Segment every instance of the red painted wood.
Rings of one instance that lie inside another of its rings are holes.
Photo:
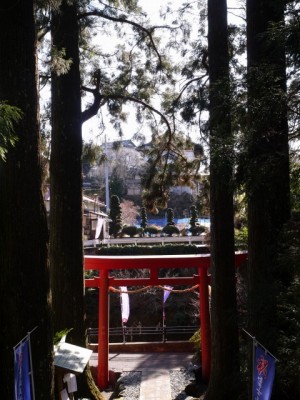
[[[97,372],[98,384],[99,388],[103,390],[108,387],[109,383],[109,372],[108,368],[109,348],[109,338],[108,299],[108,270],[102,270],[100,275],[99,286],[99,307],[98,330],[98,367]]]
[[[98,288],[100,284],[100,278],[96,277],[98,278],[86,279],[85,280],[85,288]]]
[[[199,283],[200,297],[200,309],[201,329],[202,371],[205,381],[209,381],[211,361],[211,337],[210,326],[209,295],[208,286],[210,282],[210,277],[208,273],[210,265],[210,254],[198,254],[194,255],[156,256],[85,256],[85,270],[100,270],[100,276],[93,279],[86,279],[85,284],[86,288],[99,287],[99,322],[98,326],[99,330],[98,343],[98,385],[102,390],[109,386],[108,361],[109,352],[108,347],[109,343],[108,308],[108,290],[109,286],[143,286],[164,285],[166,284],[174,286],[179,285],[194,285]],[[120,279],[109,276],[109,270],[115,269],[150,269],[150,274],[149,278],[137,279]],[[198,268],[199,276],[184,277],[178,278],[158,278],[160,268],[194,268]],[[237,252],[235,256],[236,268],[247,258],[247,252]]]
[[[186,255],[182,256],[178,255],[174,256],[106,256],[85,256],[85,270],[94,269],[92,270],[106,269],[110,270],[117,269],[137,269],[146,268],[150,269],[155,268],[155,269],[166,268],[198,268],[199,265],[208,267],[210,264],[210,254],[198,254],[194,255]]]
[[[206,384],[209,380],[210,375],[211,359],[211,339],[210,320],[209,299],[208,280],[207,269],[199,267],[199,275],[200,279],[199,284],[200,315],[201,337],[201,346],[202,368],[202,377]]]

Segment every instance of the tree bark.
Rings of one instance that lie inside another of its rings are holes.
[[[75,344],[83,344],[84,340],[83,281],[83,254],[82,231],[82,189],[81,162],[82,142],[80,117],[81,113],[79,63],[77,14],[75,6],[68,6],[67,1],[63,1],[59,11],[52,14],[52,46],[58,51],[65,49],[65,58],[73,60],[70,69],[66,74],[52,73],[52,127],[50,173],[51,196],[50,201],[50,242],[51,284],[53,293],[54,331],[59,331],[72,328],[70,335]]]
[[[285,222],[290,218],[289,182],[289,159],[286,93],[285,52],[283,41],[271,34],[270,29],[274,23],[284,23],[284,1],[260,0],[247,0],[247,32],[248,82],[248,130],[247,134],[248,154],[248,169],[247,184],[248,206],[249,240],[249,267],[248,271],[249,285],[249,331],[271,351],[275,352],[276,328],[276,290],[278,245],[279,235]]]
[[[31,341],[35,387],[35,398],[40,399],[53,399],[52,338],[50,291],[48,249],[48,235],[46,214],[42,194],[42,178],[40,158],[40,139],[38,106],[36,48],[34,9],[34,1],[5,1],[1,3],[0,20],[0,101],[7,101],[9,105],[18,107],[23,112],[23,117],[15,127],[15,133],[18,139],[15,147],[10,147],[5,161],[0,161],[0,266],[1,270],[0,287],[1,296],[0,309],[1,330],[0,336],[1,374],[0,397],[4,399],[14,399],[14,379],[13,348],[25,335],[36,327],[31,336]]]
[[[210,106],[210,191],[211,213],[211,267],[212,289],[211,316],[212,344],[211,343],[212,354],[211,375],[208,389],[205,399],[221,400],[237,399],[239,394],[239,352],[235,276],[234,249],[233,188],[233,139],[231,129],[231,114],[229,72],[228,37],[227,28],[227,6],[226,1],[214,0],[208,0],[208,32],[210,88],[209,92]]]
[[[65,58],[72,61],[70,68],[66,74],[52,73],[52,131],[50,173],[51,198],[50,203],[50,245],[51,285],[53,293],[54,327],[56,333],[65,329],[72,329],[68,336],[68,341],[76,345],[85,347],[84,277],[83,258],[82,203],[82,165],[81,161],[82,153],[81,104],[78,35],[79,30],[77,18],[77,1],[71,3],[63,0],[58,11],[52,12],[52,46],[58,51],[65,49]],[[101,394],[95,386],[87,367],[85,376],[79,379],[79,394],[101,400]]]
[[[249,315],[248,330],[254,336],[275,355],[277,354],[276,346],[278,324],[277,313],[278,286],[277,281],[282,273],[278,263],[280,232],[290,216],[289,181],[289,157],[286,95],[285,52],[283,40],[271,33],[271,29],[276,23],[284,24],[284,15],[285,1],[259,0],[247,0],[247,26],[248,90],[248,129],[247,133],[248,169],[247,183],[248,211],[249,245],[248,282],[249,286],[248,295],[248,311]]]

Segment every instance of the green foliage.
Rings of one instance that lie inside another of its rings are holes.
[[[195,205],[192,205],[190,208],[190,226],[191,228],[195,228],[197,224],[198,220],[197,212],[196,209]]]
[[[60,50],[52,46],[52,55],[51,60],[52,58],[52,63],[51,68],[54,73],[58,76],[67,74],[70,69],[73,62],[73,60],[71,59],[67,59],[66,56],[66,49],[62,48]]]
[[[133,237],[139,233],[138,228],[135,226],[124,226],[121,231],[122,235],[128,235],[132,238]]]
[[[169,245],[159,246],[123,246],[121,247],[117,246],[103,247],[99,249],[99,255],[119,255],[121,256],[126,255],[168,255],[193,254],[206,254],[210,253],[209,248],[207,247],[201,247],[194,245],[173,245]]]
[[[201,359],[201,329],[199,329],[199,330],[195,332],[191,338],[190,337],[189,342],[193,343],[194,347],[195,353],[194,357],[195,361],[200,361]]]
[[[175,235],[179,235],[180,232],[177,226],[173,225],[167,225],[163,227],[162,232],[162,233],[167,235],[170,236]]]
[[[110,211],[109,216],[111,220],[109,227],[110,234],[114,236],[115,238],[119,234],[122,228],[121,208],[120,203],[119,197],[115,195],[114,194],[111,198]]]
[[[248,247],[248,230],[247,226],[244,226],[240,229],[235,229],[235,245],[237,250],[246,250]]]
[[[63,337],[67,335],[67,334],[73,330],[73,328],[67,329],[67,328],[63,330],[55,333],[53,340],[53,344],[56,345],[60,342]]]
[[[174,218],[174,213],[173,209],[169,208],[167,210],[167,226],[173,226],[175,225]]]
[[[279,295],[279,303],[278,307],[279,317],[279,327],[277,336],[278,344],[278,352],[277,356],[280,362],[277,369],[278,379],[280,383],[279,392],[282,393],[280,398],[285,399],[296,398],[300,398],[300,383],[299,379],[300,373],[300,367],[299,363],[300,357],[300,295],[300,281],[298,275],[287,288],[283,287]]]
[[[147,158],[147,164],[142,179],[142,185],[144,189],[143,194],[143,198],[146,208],[152,212],[158,207],[162,209],[168,208],[167,207],[170,196],[170,188],[173,186],[187,186],[194,187],[196,182],[200,180],[199,168],[202,158],[196,158],[190,161],[185,152],[187,150],[194,150],[194,145],[184,135],[167,132],[165,135],[153,135],[151,145],[143,152]],[[195,154],[200,154],[197,150]]]
[[[296,163],[292,163],[291,166],[290,176],[291,196],[291,206],[292,210],[296,211],[300,211],[300,168],[299,164]]]
[[[275,382],[275,392],[279,399],[291,399],[300,397],[300,383],[299,379],[300,373],[300,366],[299,362],[300,356],[300,217],[299,213],[293,213],[291,219],[286,225],[281,235],[281,243],[279,251],[279,259],[278,268],[275,272],[277,281],[277,317],[278,321],[277,342],[277,357],[279,361],[277,369],[278,378]]]
[[[95,165],[99,165],[104,162],[105,158],[105,155],[104,155],[101,147],[93,142],[94,141],[90,141],[83,144],[82,157],[83,170],[84,174],[87,174],[90,170],[91,167]]]
[[[117,169],[114,169],[110,177],[109,189],[112,196],[116,196],[119,198],[123,198],[123,197],[125,194],[126,190],[124,180],[120,178]]]
[[[191,206],[194,200],[193,196],[185,191],[185,192],[179,194],[175,192],[171,192],[170,197],[168,204],[170,208],[173,208],[173,210],[176,210],[176,217],[178,218],[182,218],[186,217],[190,206]]]
[[[196,225],[195,227],[192,227],[189,229],[193,236],[198,236],[206,231],[206,228],[204,226],[200,225]]]
[[[122,198],[125,194],[126,193],[126,189],[125,185],[124,180],[120,178],[118,173],[116,169],[114,169],[110,177],[109,184],[109,190],[112,195],[113,196],[117,196],[118,198]]]
[[[198,217],[196,207],[197,206],[193,205],[190,208],[190,226],[189,230],[192,234],[194,236],[198,236],[206,230],[204,226],[201,226],[198,222]]]
[[[15,133],[15,124],[21,119],[23,114],[20,109],[14,106],[11,106],[3,102],[0,105],[0,160],[5,160],[6,154],[8,150],[9,146],[14,146],[17,140],[17,137]]]
[[[148,226],[144,229],[144,233],[151,235],[157,235],[159,233],[159,229],[155,226]]]
[[[147,226],[147,214],[146,209],[147,208],[143,207],[141,209],[141,226],[144,230]]]

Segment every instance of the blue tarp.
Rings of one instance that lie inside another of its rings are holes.
[[[166,218],[148,218],[147,222],[148,226],[150,225],[154,225],[161,226],[161,227],[165,226],[167,222]],[[189,224],[190,218],[177,218],[179,219],[174,218],[174,221],[176,225],[180,224],[184,224],[188,226],[189,226]],[[198,222],[200,225],[209,226],[210,224],[210,219],[208,218],[198,218]],[[140,220],[138,220],[138,226],[140,226]]]

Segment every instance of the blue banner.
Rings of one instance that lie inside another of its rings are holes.
[[[256,343],[255,348],[254,360],[253,381],[253,400],[267,400],[271,399],[272,389],[275,373],[275,365],[276,359],[260,346]]]
[[[25,340],[20,343],[14,350],[14,376],[15,396],[15,400],[31,400],[31,391],[30,387],[31,383],[30,377],[29,358],[29,335]]]

